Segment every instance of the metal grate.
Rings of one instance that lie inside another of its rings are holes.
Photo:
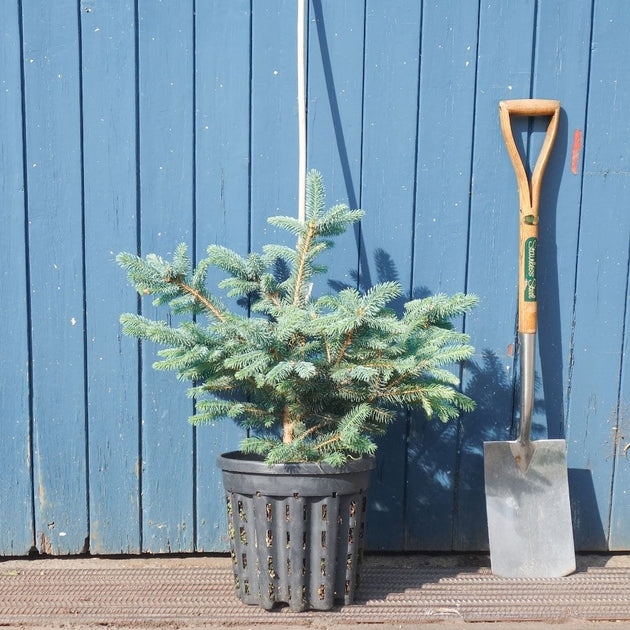
[[[272,614],[257,606],[244,605],[234,594],[230,558],[215,558],[116,560],[48,560],[0,562],[0,625],[110,624],[155,626],[159,624],[233,626],[279,623],[327,628],[331,626],[366,623],[413,624],[439,620],[489,622],[517,620],[630,620],[630,560],[619,566],[597,566],[599,559],[583,564],[578,572],[566,578],[542,579],[506,579],[493,576],[485,563],[463,565],[457,558],[393,557],[367,556],[362,567],[362,583],[356,594],[355,605],[338,607],[328,612],[294,612],[288,607]]]

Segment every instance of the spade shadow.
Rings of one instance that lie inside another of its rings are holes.
[[[591,471],[587,469],[568,468],[569,493],[571,498],[571,505],[574,539],[576,549],[587,551],[608,551],[607,537],[601,517]]]

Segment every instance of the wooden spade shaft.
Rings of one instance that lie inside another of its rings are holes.
[[[513,449],[515,459],[524,472],[529,468],[534,450],[530,440],[533,403],[534,359],[535,336],[537,328],[537,255],[540,193],[543,176],[555,139],[559,122],[560,102],[556,100],[526,99],[520,100],[501,101],[499,105],[501,129],[516,176],[519,196],[519,272],[518,329],[521,348],[521,416],[518,439]],[[530,182],[514,139],[511,124],[511,115],[522,116],[550,116],[544,141],[535,165]]]

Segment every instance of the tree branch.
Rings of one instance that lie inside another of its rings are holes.
[[[326,421],[321,423],[310,428],[296,438],[300,441],[302,441],[311,434],[322,429],[329,424],[330,424],[330,421]]]
[[[335,367],[339,365],[346,351],[352,340],[354,331],[349,331],[346,335],[343,343],[335,362]]]
[[[330,363],[332,359],[331,352],[327,337],[324,334],[323,339],[324,347],[326,352],[327,362]]]
[[[341,441],[341,436],[340,434],[336,434],[336,435],[315,446],[315,450],[319,450],[330,444],[332,444],[336,442]]]
[[[225,316],[204,296],[199,292],[179,279],[168,280],[167,278],[166,282],[175,284],[183,290],[193,296],[196,300],[202,304],[221,322],[225,322]]]

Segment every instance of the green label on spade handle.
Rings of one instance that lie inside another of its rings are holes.
[[[527,302],[535,302],[537,298],[536,295],[536,267],[537,245],[537,238],[531,237],[525,241],[524,254],[524,266],[525,288],[524,300]]]

